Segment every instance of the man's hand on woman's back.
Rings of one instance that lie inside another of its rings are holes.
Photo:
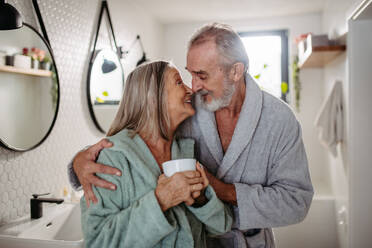
[[[102,149],[112,147],[113,144],[106,139],[102,139],[101,141],[85,150],[78,153],[73,161],[73,168],[75,172],[84,191],[84,195],[86,199],[87,206],[89,207],[90,201],[97,204],[97,199],[93,192],[92,185],[112,190],[116,190],[116,185],[115,185],[96,176],[96,173],[100,173],[121,176],[121,171],[116,168],[101,164],[95,162],[99,154]]]

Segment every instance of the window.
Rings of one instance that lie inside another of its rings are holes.
[[[249,67],[248,72],[255,78],[262,89],[279,98],[287,102],[288,86],[288,39],[286,30],[279,30],[277,31],[259,31],[238,33],[241,37],[249,58]]]

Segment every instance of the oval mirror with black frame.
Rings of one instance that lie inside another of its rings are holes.
[[[89,67],[88,76],[88,97],[89,109],[93,120],[98,129],[103,133],[107,132],[116,114],[124,89],[124,74],[122,66],[116,53],[110,49],[95,50],[94,58]]]
[[[40,145],[49,135],[56,121],[59,105],[59,80],[54,58],[51,48],[39,32],[27,23],[23,23],[23,27],[18,29],[12,30],[0,31],[0,115],[2,120],[0,123],[0,144],[6,148],[17,151],[25,151],[30,150]]]
[[[96,33],[90,59],[88,72],[87,93],[89,110],[94,123],[100,132],[106,134],[116,114],[124,89],[124,72],[119,58],[120,50],[117,45],[107,2],[108,1],[102,0],[101,5]],[[107,14],[107,18],[115,49],[111,49],[111,42],[103,48],[97,48],[97,42],[104,12],[105,10]]]

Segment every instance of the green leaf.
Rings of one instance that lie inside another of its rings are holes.
[[[288,91],[288,83],[283,81],[281,84],[281,90],[283,94],[286,94]]]
[[[259,79],[261,75],[262,74],[258,74],[254,76],[255,79]]]
[[[268,64],[264,64],[263,67],[263,68],[267,68],[268,66]]]
[[[102,95],[107,96],[109,95],[107,91],[104,91],[102,94]]]

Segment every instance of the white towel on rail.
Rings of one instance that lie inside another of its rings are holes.
[[[342,82],[336,81],[330,94],[324,103],[316,119],[315,124],[318,128],[319,132],[319,138],[321,142],[325,147],[329,149],[333,156],[337,156],[337,144],[344,139],[344,115]]]

